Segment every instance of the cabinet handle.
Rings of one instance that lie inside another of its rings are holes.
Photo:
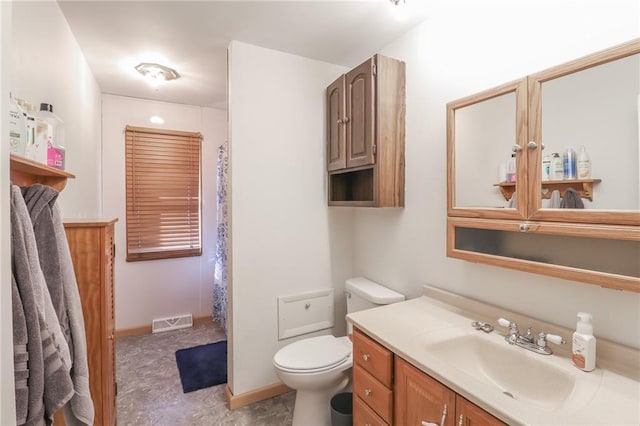
[[[370,359],[370,355],[368,354],[364,354],[363,356],[363,360],[366,362],[368,362]]]
[[[371,396],[372,392],[370,388],[369,390],[368,388],[364,390],[365,395],[367,396]]]
[[[458,424],[458,426],[464,426],[464,418],[463,414],[460,414]]]
[[[447,404],[444,404],[443,411],[441,419],[440,426],[445,426],[446,422],[447,412]]]
[[[534,141],[529,141],[527,145],[527,147],[531,150],[536,149],[537,147],[537,143]]]
[[[514,144],[512,147],[512,152],[516,153],[522,150],[522,147],[520,145]]]

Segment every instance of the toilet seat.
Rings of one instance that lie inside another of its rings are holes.
[[[326,335],[300,340],[290,344],[280,349],[274,356],[274,363],[276,367],[284,371],[296,373],[313,373],[329,370],[344,363],[350,358],[351,352],[351,348],[335,337],[330,335]]]

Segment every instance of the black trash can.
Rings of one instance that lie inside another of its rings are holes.
[[[344,393],[339,393],[333,396],[330,402],[331,410],[331,416],[332,426],[352,426],[353,418],[353,397],[351,392],[342,392]]]

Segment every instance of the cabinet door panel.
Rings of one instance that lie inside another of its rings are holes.
[[[327,114],[327,170],[330,171],[342,169],[346,168],[345,133],[344,120],[345,116],[344,83],[344,76],[341,76],[327,88],[326,96]]]
[[[347,114],[346,133],[346,167],[356,167],[374,164],[374,156],[373,149],[375,134],[374,128],[375,124],[374,105],[374,79],[372,74],[374,59],[372,58],[346,74],[346,110]]]
[[[497,426],[504,425],[506,424],[495,417],[459,395],[456,395],[456,418],[459,426]]]
[[[396,425],[419,425],[423,422],[427,422],[451,426],[455,426],[455,393],[397,356],[395,368],[396,373],[395,394],[395,412],[394,417]]]

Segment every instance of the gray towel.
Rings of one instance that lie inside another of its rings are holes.
[[[16,393],[16,398],[22,397],[26,394],[28,398],[27,405],[27,417],[24,422],[17,424],[44,425],[45,411],[43,400],[44,390],[44,361],[43,357],[40,324],[37,311],[37,307],[32,284],[30,270],[25,247],[22,228],[16,210],[13,205],[16,198],[12,197],[11,220],[12,273],[15,279],[23,309],[27,332],[28,369],[27,392]],[[25,402],[21,400],[16,400],[16,407],[23,407]]]
[[[578,192],[572,188],[567,188],[564,193],[563,199],[561,204],[561,208],[580,209],[584,209],[584,205],[582,200]]]
[[[23,187],[22,191],[25,203],[28,209],[32,224],[39,255],[40,264],[60,326],[69,347],[70,352],[72,353],[70,333],[61,275],[59,258],[53,226],[51,209],[59,193],[53,188],[39,184],[28,187]]]
[[[29,375],[28,364],[28,352],[27,348],[28,338],[28,333],[25,315],[15,277],[12,275],[12,297],[13,331],[14,372],[15,382],[16,416],[17,424],[25,424],[28,412],[28,379]]]
[[[39,311],[33,289],[34,285],[29,262],[29,255],[25,241],[32,237],[33,229],[29,226],[23,227],[21,223],[28,223],[29,218],[20,215],[27,211],[19,205],[24,202],[21,194],[12,191],[11,207],[12,269],[22,304],[27,328],[28,374],[27,384],[28,388],[28,405],[26,425],[38,425],[51,424],[54,412],[67,402],[73,395],[73,384],[66,368],[54,343],[43,315]]]
[[[34,293],[36,297],[39,312],[43,317],[52,335],[53,343],[57,348],[67,369],[70,370],[71,366],[71,357],[68,343],[64,334],[62,331],[57,314],[53,305],[46,281],[41,269],[38,251],[34,233],[32,232],[24,232],[24,238],[32,280]],[[27,230],[32,228],[32,224],[30,220],[26,204],[22,201],[22,193],[19,187],[12,185],[12,195],[17,201],[13,206],[18,214],[23,230]]]
[[[73,368],[71,372],[71,377],[74,384],[75,392],[70,402],[64,408],[65,423],[70,426],[93,425],[95,415],[95,411],[90,392],[86,338],[83,311],[68,244],[59,206],[55,204],[52,211],[52,217],[60,262],[62,279],[70,327],[70,331],[73,344]]]

